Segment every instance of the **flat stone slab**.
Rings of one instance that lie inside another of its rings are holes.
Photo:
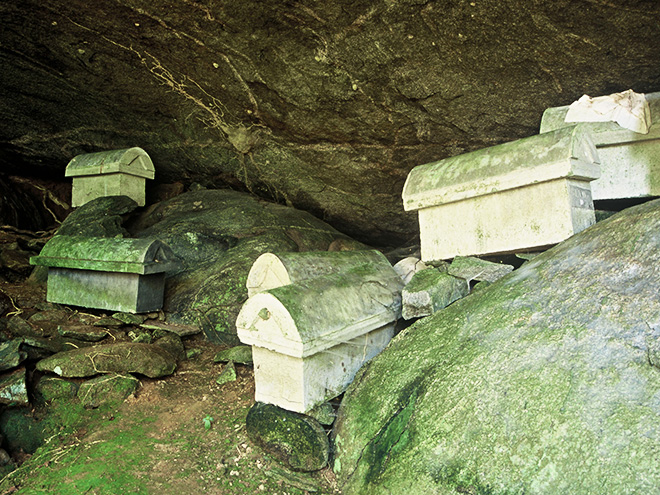
[[[29,400],[27,392],[26,373],[26,369],[23,368],[7,375],[0,376],[0,404],[11,405],[29,405]]]
[[[22,343],[22,339],[15,339],[6,342],[0,343],[0,371],[16,368],[19,364],[27,358],[27,354],[19,349]]]
[[[176,334],[180,337],[185,337],[195,335],[201,333],[201,328],[197,326],[168,323],[161,321],[153,321],[149,320],[140,325],[143,328],[150,330],[162,330]]]
[[[154,345],[138,343],[118,343],[97,346],[69,351],[61,352],[38,362],[36,366],[38,370],[52,372],[63,377],[88,377],[103,373],[137,373],[153,378],[171,375],[176,370],[176,360],[170,353],[158,346]]]
[[[102,340],[109,335],[109,331],[101,327],[88,325],[74,325],[70,326],[58,326],[58,333],[63,337],[68,337],[90,342],[97,342]]]
[[[459,278],[437,269],[426,269],[415,274],[408,285],[402,290],[402,318],[407,319],[418,318],[430,315],[446,307],[453,302],[469,294],[469,285],[463,278]]]
[[[463,278],[469,282],[474,281],[481,281],[494,282],[509,273],[513,270],[513,266],[505,264],[495,263],[472,257],[460,257],[454,259],[448,269],[448,273],[453,276]]]

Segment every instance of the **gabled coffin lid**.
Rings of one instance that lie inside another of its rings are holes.
[[[159,273],[177,269],[179,265],[170,248],[159,240],[150,239],[116,238],[73,236],[54,236],[43,248],[39,256],[32,257],[29,263],[48,267],[143,274]]]
[[[387,267],[391,266],[383,254],[374,250],[361,250],[359,251],[345,251],[337,252],[319,251],[284,253],[277,254],[271,253],[262,254],[253,264],[248,275],[246,284],[248,291],[248,298],[260,292],[332,273],[337,273],[365,263],[372,263]]]
[[[66,167],[65,177],[71,177],[117,173],[122,173],[150,179],[153,179],[155,174],[153,163],[147,153],[142,149],[138,147],[133,148],[92,153],[79,155],[73,158]]]
[[[276,288],[256,294],[243,305],[236,322],[238,337],[245,344],[257,346],[294,357],[307,357],[394,322],[400,317],[402,280],[389,264],[385,269],[381,266],[368,263],[339,273],[331,274]]]
[[[598,122],[580,123],[579,125],[587,126],[592,136],[593,141],[596,146],[601,146],[611,144],[619,144],[656,139],[660,139],[660,92],[644,94],[651,112],[651,118],[652,124],[647,134],[638,133],[620,126],[615,122]],[[565,118],[570,105],[565,106],[549,108],[544,111],[539,132],[544,133],[556,130],[562,128],[577,125],[573,122],[565,122]]]
[[[404,207],[406,211],[440,205],[495,193],[536,183],[563,178],[594,180],[600,176],[599,164],[596,149],[585,126],[577,125],[514,141],[415,167],[409,174],[403,189]]]

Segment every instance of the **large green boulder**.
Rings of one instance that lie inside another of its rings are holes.
[[[145,211],[129,228],[134,236],[156,238],[166,243],[182,263],[181,271],[173,274],[167,279],[164,308],[170,321],[200,326],[211,341],[232,345],[239,343],[236,336],[235,319],[247,296],[246,281],[248,272],[256,258],[266,252],[282,252],[319,250],[357,248],[364,247],[308,213],[284,206],[259,200],[251,195],[230,190],[199,190],[182,194],[172,199],[158,203]]]
[[[342,403],[334,433],[335,471],[344,495],[412,493],[419,494],[624,494],[657,492],[660,481],[660,465],[656,459],[660,442],[660,297],[660,202],[654,201],[625,211],[590,228],[537,257],[490,286],[413,325],[397,336],[386,350],[361,370]]]

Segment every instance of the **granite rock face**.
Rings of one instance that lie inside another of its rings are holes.
[[[408,240],[416,228],[414,214],[402,214],[400,194],[406,175],[416,165],[537,133],[543,109],[568,104],[585,94],[597,96],[631,88],[638,92],[658,91],[660,84],[660,11],[657,3],[623,0],[617,2],[497,0],[472,2],[402,1],[350,2],[343,0],[312,5],[271,0],[189,1],[113,1],[53,0],[46,5],[35,0],[11,0],[0,3],[3,72],[0,77],[0,164],[7,173],[62,177],[67,163],[76,154],[141,145],[154,160],[157,181],[239,188],[313,212],[349,235],[369,242]]]
[[[660,483],[660,468],[654,458],[660,439],[660,381],[657,340],[660,333],[660,273],[660,202],[655,201],[620,212],[538,256],[504,278],[399,333],[386,350],[361,370],[342,402],[334,432],[335,456],[334,466],[343,494],[413,493],[420,494],[490,493],[495,494],[600,493],[652,493]]]

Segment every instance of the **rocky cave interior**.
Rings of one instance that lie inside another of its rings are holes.
[[[307,212],[337,230],[342,238],[401,255],[419,248],[416,214],[402,211],[401,193],[407,174],[417,165],[537,134],[544,109],[569,104],[584,94],[596,96],[632,89],[640,94],[660,91],[660,6],[648,0],[560,0],[551,2],[520,0],[434,0],[298,2],[292,1],[141,0],[61,1],[8,0],[0,3],[0,116],[0,205],[2,282],[24,283],[33,269],[11,254],[17,242],[23,257],[38,254],[46,235],[51,235],[71,213],[71,181],[63,176],[67,163],[78,154],[139,146],[148,152],[155,164],[156,180],[147,182],[147,208],[190,191],[233,190],[272,203]],[[606,209],[623,209],[636,201],[600,205]],[[7,302],[3,316],[13,310]]]

